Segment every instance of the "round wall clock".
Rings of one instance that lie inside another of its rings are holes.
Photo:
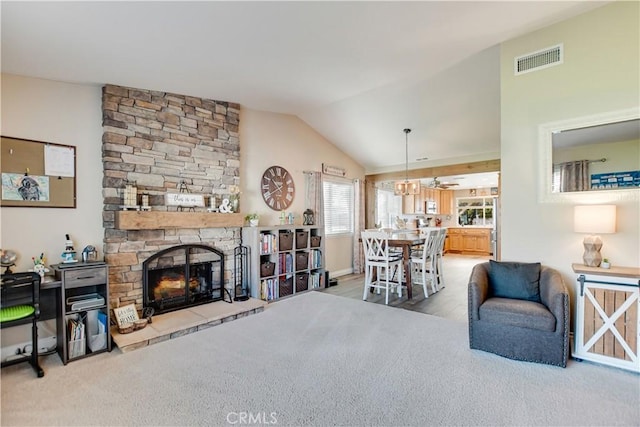
[[[293,201],[295,194],[295,187],[292,175],[287,170],[280,166],[271,166],[265,170],[262,176],[261,183],[261,193],[266,204],[272,209],[279,211],[284,210],[290,206]]]

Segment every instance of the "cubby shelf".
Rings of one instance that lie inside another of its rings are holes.
[[[243,240],[249,248],[251,297],[271,301],[308,290],[325,286],[324,249],[323,228],[318,226],[282,225],[283,226],[248,227],[242,228]]]

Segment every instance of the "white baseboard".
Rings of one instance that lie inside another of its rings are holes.
[[[329,273],[329,277],[332,278],[338,277],[351,274],[353,273],[353,269],[351,268],[347,269],[345,269],[337,271],[332,271]]]

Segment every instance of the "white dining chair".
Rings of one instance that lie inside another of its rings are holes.
[[[402,297],[402,285],[399,279],[395,281],[393,279],[400,270],[402,270],[402,254],[392,253],[389,249],[389,234],[381,231],[362,231],[361,236],[365,259],[365,282],[363,296],[363,300],[367,300],[368,295],[371,289],[376,289],[379,295],[381,289],[385,289],[385,304],[388,305],[389,297],[389,292],[394,290],[398,293],[398,297]]]
[[[421,250],[413,251],[410,261],[411,265],[411,274],[412,284],[422,285],[425,298],[429,296],[427,284],[431,284],[432,293],[437,293],[434,261],[435,257],[435,251],[437,247],[437,242],[439,234],[439,230],[435,228],[428,228],[420,231],[424,235],[425,241]]]
[[[434,252],[435,254],[433,259],[435,279],[435,284],[437,291],[445,287],[444,281],[443,268],[443,263],[442,259],[444,255],[444,245],[446,237],[447,232],[447,228],[443,227],[439,230],[438,240]]]

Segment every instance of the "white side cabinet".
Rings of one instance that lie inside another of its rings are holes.
[[[325,287],[324,249],[323,228],[318,226],[284,225],[279,226],[243,227],[242,232],[243,242],[249,249],[249,256],[251,297],[269,301],[276,300],[291,295],[316,288]]]
[[[640,373],[640,319],[638,315],[640,308],[640,268],[614,267],[607,269],[589,267],[579,264],[572,264],[573,269],[577,276],[578,285],[576,294],[577,302],[573,358],[588,360]]]

